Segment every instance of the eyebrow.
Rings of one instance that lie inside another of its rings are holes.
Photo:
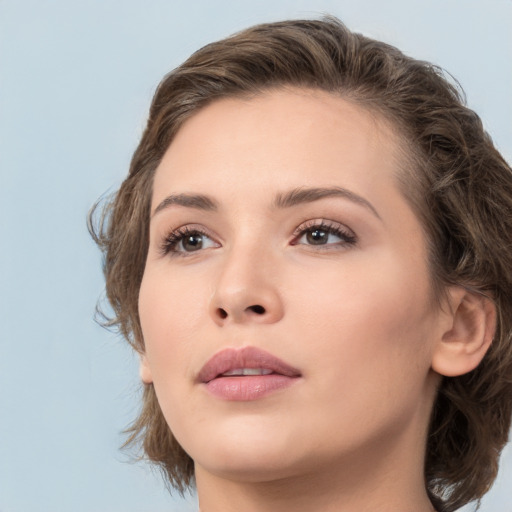
[[[310,203],[321,199],[333,197],[340,197],[348,200],[365,207],[375,215],[379,220],[381,218],[374,206],[364,198],[351,191],[341,187],[334,187],[330,188],[297,188],[285,193],[277,194],[272,205],[276,208],[287,208],[306,203]]]
[[[381,218],[377,211],[371,203],[364,198],[348,190],[341,187],[333,187],[329,188],[296,188],[284,193],[278,193],[271,204],[274,209],[283,209],[317,201],[325,198],[336,197],[340,197],[348,200],[365,207],[379,219]],[[153,213],[152,218],[161,211],[175,205],[206,211],[218,211],[218,203],[212,198],[206,195],[182,193],[180,194],[171,194],[158,204]]]
[[[180,194],[167,196],[155,209],[152,215],[152,217],[161,211],[168,208],[173,205],[175,205],[207,211],[215,211],[219,208],[217,202],[208,196],[199,194],[187,194],[184,193]]]

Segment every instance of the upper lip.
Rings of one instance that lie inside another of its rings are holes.
[[[299,377],[301,374],[299,370],[291,366],[275,356],[264,350],[254,347],[245,347],[240,349],[234,348],[230,348],[224,349],[216,353],[207,361],[198,374],[198,382],[207,383],[227,371],[242,368],[255,368],[270,369],[275,373],[290,377]]]

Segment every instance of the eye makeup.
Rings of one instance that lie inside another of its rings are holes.
[[[214,240],[204,228],[194,225],[185,225],[169,232],[160,244],[159,249],[162,256],[184,256],[198,252],[213,247],[220,247],[220,244]]]
[[[299,225],[293,232],[290,246],[308,246],[317,250],[334,250],[354,246],[357,242],[357,238],[354,232],[347,227],[340,223],[324,219],[313,219]],[[171,231],[167,234],[159,245],[159,251],[162,256],[188,256],[212,248],[217,248],[221,246],[203,226],[194,225],[185,225]]]
[[[290,245],[304,245],[313,246],[320,249],[326,249],[330,250],[336,248],[351,246],[357,244],[357,238],[354,232],[342,224],[330,220],[320,219],[314,219],[302,224],[295,230],[293,239]]]

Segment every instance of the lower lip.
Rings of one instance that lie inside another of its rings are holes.
[[[239,376],[219,377],[212,380],[205,384],[208,391],[217,397],[225,400],[238,401],[250,401],[260,399],[269,395],[277,391],[288,387],[297,381],[297,377],[292,377],[276,374],[269,375],[247,376]]]

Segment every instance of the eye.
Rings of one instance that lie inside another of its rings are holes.
[[[340,224],[328,221],[316,221],[310,221],[305,225],[300,226],[297,230],[297,233],[291,245],[325,246],[340,246],[355,245],[357,239],[355,235],[352,231]]]
[[[198,229],[185,226],[169,233],[162,244],[162,251],[164,255],[172,253],[185,255],[187,253],[191,253],[196,252],[213,247],[219,247],[219,244],[213,240],[204,232]]]

